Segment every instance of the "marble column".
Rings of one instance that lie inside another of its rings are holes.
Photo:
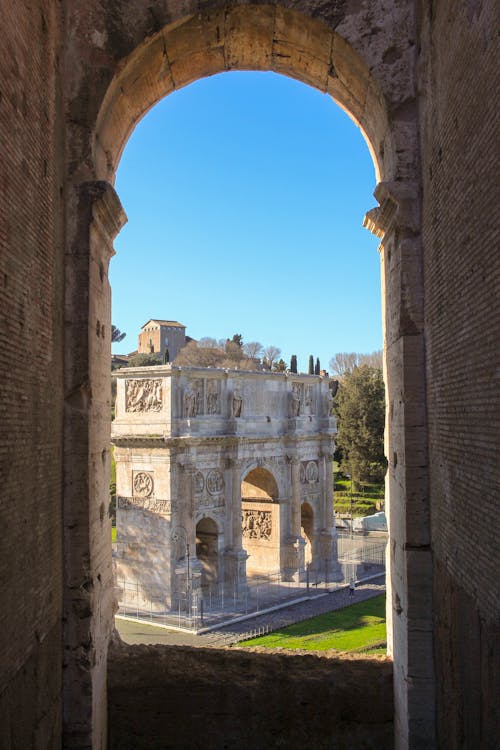
[[[242,545],[242,512],[241,489],[241,461],[236,458],[228,458],[227,463],[229,469],[230,485],[226,497],[230,499],[230,508],[228,508],[231,521],[230,526],[230,535],[228,541],[229,545],[225,553],[225,578],[227,582],[236,584],[240,590],[246,587],[246,561],[248,556]]]
[[[338,562],[337,545],[337,533],[334,520],[333,507],[333,452],[321,452],[319,459],[321,526],[318,537],[316,567],[331,581],[337,581],[342,580],[342,572]]]
[[[289,498],[279,499],[284,506],[284,511],[282,515],[283,531],[281,535],[282,544],[281,561],[282,574],[285,580],[298,581],[305,578],[305,541],[301,535],[301,507],[300,476],[300,460],[294,456],[287,456],[290,469],[289,485],[290,489]]]
[[[201,571],[202,567],[196,556],[196,530],[194,514],[194,491],[193,480],[196,467],[187,456],[178,461],[178,481],[179,497],[177,517],[172,530],[172,542],[175,546],[173,552],[176,558],[174,562],[174,595],[171,600],[174,609],[181,605],[182,610],[191,611],[192,603],[199,598],[201,591]]]

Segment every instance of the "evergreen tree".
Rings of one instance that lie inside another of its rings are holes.
[[[286,364],[284,360],[280,359],[279,361],[275,361],[273,364],[273,370],[277,372],[285,372],[286,370]]]
[[[320,375],[320,362],[319,358],[316,358],[315,371],[315,375]]]
[[[310,355],[309,358],[308,374],[311,375],[315,374],[314,373],[314,360],[313,355]]]
[[[383,446],[385,415],[385,390],[381,369],[363,365],[345,374],[340,381],[334,403],[338,421],[338,433],[336,441],[338,451],[337,458],[340,462],[342,472],[351,474],[354,482],[367,481],[381,481],[385,475],[386,463]]]
[[[141,367],[159,365],[159,354],[151,353],[138,353],[129,358],[128,363],[128,367]]]
[[[163,362],[165,364],[169,363],[170,359],[169,352],[169,350],[170,349],[166,348],[164,353]]]
[[[121,332],[116,326],[112,325],[112,329],[111,341],[114,343],[119,343],[125,338],[126,334],[125,332]]]
[[[290,367],[290,371],[293,373],[297,373],[297,357],[294,353],[292,356],[291,354]]]

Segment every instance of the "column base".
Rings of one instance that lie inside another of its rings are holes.
[[[175,611],[179,611],[190,614],[193,608],[193,604],[197,603],[201,596],[201,580],[202,566],[200,562],[197,558],[190,558],[189,562],[189,566],[186,558],[177,562],[174,571],[173,579],[172,608]]]
[[[231,584],[235,583],[238,593],[244,592],[247,588],[246,565],[246,561],[248,558],[248,554],[244,549],[240,548],[235,550],[229,549],[224,552],[224,581]]]
[[[338,582],[343,580],[343,576],[341,567],[338,561],[337,546],[337,535],[335,529],[323,529],[318,533],[316,547],[312,562],[311,568],[318,572],[322,576],[326,582]]]
[[[292,582],[302,582],[306,581],[305,556],[306,541],[301,537],[288,537],[282,546],[281,551],[281,576],[283,581]]]

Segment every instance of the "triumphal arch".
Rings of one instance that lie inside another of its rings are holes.
[[[117,372],[117,399],[112,435],[116,465],[117,489],[117,548],[115,557],[117,581],[134,581],[146,607],[152,587],[158,607],[175,608],[180,604],[188,573],[192,589],[200,591],[209,584],[225,582],[245,587],[248,575],[279,573],[284,581],[302,581],[310,569],[333,580],[340,579],[333,509],[333,458],[336,423],[332,412],[332,395],[329,377],[166,365],[155,367],[129,368]]]

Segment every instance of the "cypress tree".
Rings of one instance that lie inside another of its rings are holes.
[[[315,375],[320,375],[320,361],[318,357],[316,358],[315,371]]]
[[[294,353],[292,356],[291,354],[290,367],[290,371],[293,373],[297,373],[297,357]]]
[[[164,353],[163,362],[165,364],[169,363],[170,359],[169,355],[169,351],[168,348],[166,348]]]
[[[308,374],[311,375],[315,374],[314,373],[314,360],[313,355],[310,355],[309,358]]]

